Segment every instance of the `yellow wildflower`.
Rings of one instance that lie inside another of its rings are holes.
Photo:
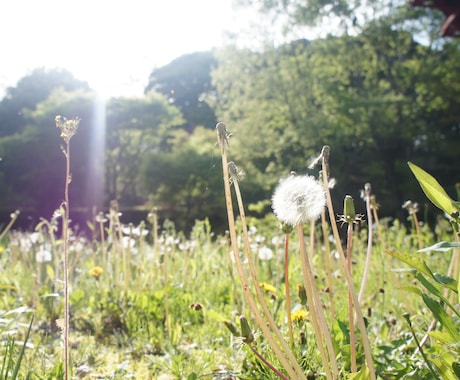
[[[103,271],[102,267],[96,266],[92,268],[91,268],[88,273],[91,276],[97,279],[102,275]]]
[[[299,309],[291,313],[291,318],[294,323],[299,322],[306,321],[307,319],[308,314],[306,310],[302,309]]]
[[[273,286],[269,284],[265,283],[260,283],[259,285],[262,290],[264,290],[269,293],[276,293],[276,288]]]

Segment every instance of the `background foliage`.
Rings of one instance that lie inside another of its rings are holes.
[[[306,172],[309,162],[325,144],[332,146],[339,199],[347,192],[356,198],[364,183],[371,182],[384,215],[401,215],[404,197],[423,200],[420,190],[404,179],[408,172],[406,162],[410,160],[427,169],[452,193],[458,174],[459,115],[458,110],[460,87],[456,79],[460,63],[457,39],[439,39],[436,35],[442,17],[434,12],[411,8],[401,1],[370,2],[290,1],[241,1],[241,5],[258,9],[274,20],[271,35],[256,29],[258,48],[242,48],[238,41],[216,51],[184,55],[165,66],[152,71],[144,96],[137,98],[111,98],[101,107],[101,102],[86,84],[66,71],[37,69],[9,89],[0,103],[0,181],[1,212],[19,208],[35,215],[49,216],[61,201],[59,186],[63,181],[62,158],[54,126],[54,116],[79,117],[83,120],[73,148],[73,204],[90,215],[93,208],[103,209],[115,198],[124,210],[147,210],[156,205],[162,215],[178,220],[185,229],[204,216],[219,224],[223,216],[221,181],[216,165],[213,129],[217,120],[223,120],[238,139],[232,140],[232,157],[248,176],[242,184],[248,203],[259,203],[258,212],[266,212],[274,184],[291,170]],[[322,29],[321,37],[310,40],[304,37],[306,25]],[[271,37],[277,33],[284,33],[284,43]]]

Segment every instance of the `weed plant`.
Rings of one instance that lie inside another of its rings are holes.
[[[122,223],[116,201],[106,213],[100,212],[88,224],[92,232],[90,237],[76,234],[70,226],[67,235],[58,235],[58,223],[62,221],[62,209],[49,220],[42,219],[34,231],[18,231],[11,224],[2,231],[0,243],[0,377],[7,379],[65,379],[64,336],[55,323],[65,313],[64,260],[62,254],[66,239],[68,246],[68,338],[69,378],[82,379],[370,379],[456,379],[459,375],[460,326],[458,288],[459,257],[458,222],[458,204],[443,193],[429,175],[411,166],[430,199],[448,215],[440,219],[433,230],[410,214],[407,224],[393,218],[379,219],[377,202],[368,184],[363,188],[363,201],[355,200],[354,207],[367,210],[362,218],[348,206],[335,212],[330,197],[330,177],[333,173],[333,159],[329,170],[329,148],[324,149],[318,159],[320,170],[315,180],[325,198],[316,216],[286,221],[282,210],[258,220],[245,215],[244,195],[238,186],[243,174],[235,164],[227,161],[229,132],[220,124],[217,129],[223,161],[223,173],[229,219],[229,233],[215,236],[207,219],[197,221],[188,237],[175,229],[173,221],[157,222],[162,211],[154,208],[139,225]],[[344,223],[336,223],[339,212]],[[311,169],[307,177],[316,175]]]

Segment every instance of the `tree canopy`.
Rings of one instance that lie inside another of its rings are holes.
[[[216,125],[216,120],[214,112],[205,101],[206,95],[213,91],[210,74],[212,69],[217,63],[212,51],[198,52],[184,55],[174,60],[169,64],[160,68],[153,70],[149,78],[149,82],[144,91],[154,90],[166,96],[170,102],[180,109],[185,119],[184,127],[191,132],[196,126],[200,125],[208,128],[212,128]]]

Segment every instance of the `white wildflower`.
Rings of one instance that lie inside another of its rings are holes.
[[[273,253],[272,249],[266,246],[264,246],[259,249],[258,254],[260,260],[271,260],[273,257]]]
[[[315,178],[310,176],[291,176],[281,181],[275,190],[272,200],[272,207],[276,216],[283,222],[290,225],[296,225],[317,219],[321,214],[325,206],[326,202],[325,192],[323,188]]]
[[[36,256],[36,262],[39,263],[43,263],[50,262],[52,259],[52,255],[50,251],[45,249],[46,248],[42,247],[37,251]]]

